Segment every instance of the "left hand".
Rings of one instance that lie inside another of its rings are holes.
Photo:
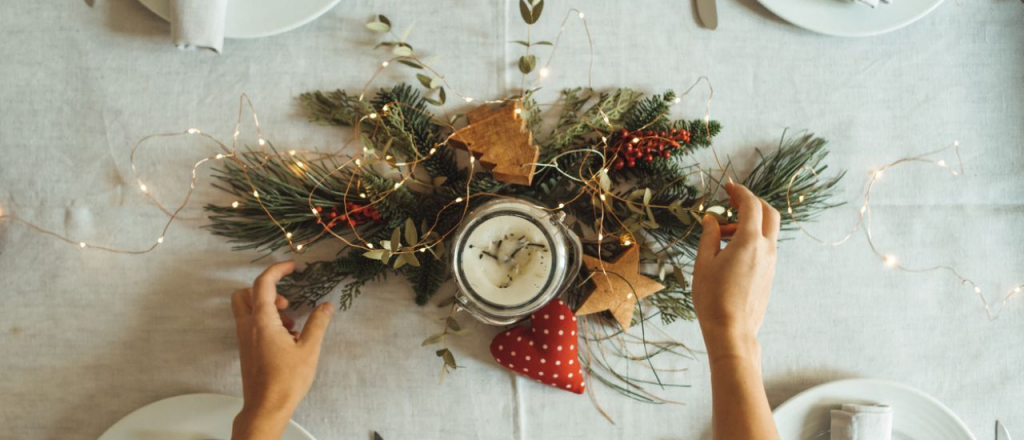
[[[252,287],[235,291],[232,297],[232,308],[235,319],[241,364],[244,402],[243,409],[236,418],[233,439],[278,439],[292,414],[311,386],[315,375],[322,341],[334,310],[332,303],[326,302],[313,311],[301,333],[291,331],[295,322],[282,313],[289,304],[286,299],[277,294],[276,285],[282,277],[294,271],[294,262],[289,261],[275,264],[267,268],[255,281]]]

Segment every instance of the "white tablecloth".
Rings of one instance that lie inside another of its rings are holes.
[[[712,115],[726,126],[716,145],[742,168],[750,165],[753,147],[773,147],[785,127],[811,130],[832,140],[830,165],[851,170],[839,195],[853,201],[873,166],[960,140],[967,174],[956,182],[932,167],[888,173],[876,197],[877,239],[906,262],[957,264],[992,298],[1024,280],[1022,140],[1024,136],[1024,5],[1009,0],[949,1],[912,27],[873,39],[842,39],[811,34],[780,21],[752,0],[719,1],[721,28],[713,32],[699,27],[689,1],[549,1],[535,35],[553,36],[569,6],[584,9],[596,42],[595,87],[628,86],[651,92],[684,88],[703,74],[716,86]],[[226,41],[224,54],[180,52],[169,43],[169,25],[132,0],[99,1],[92,10],[81,2],[4,1],[0,20],[0,208],[85,241],[133,247],[149,246],[166,218],[141,197],[131,177],[127,153],[144,134],[198,127],[225,140],[231,135],[238,96],[245,91],[255,100],[266,135],[284,148],[338,147],[342,131],[306,124],[293,97],[310,89],[359,88],[388,53],[370,50],[375,38],[362,25],[375,12],[386,13],[399,28],[416,21],[410,41],[421,53],[444,55],[436,64],[458,88],[478,98],[504,96],[519,82],[513,64],[521,48],[508,42],[524,33],[515,2],[450,1],[446,2],[345,1],[316,22],[275,38]],[[136,257],[79,249],[6,221],[0,225],[0,438],[93,440],[120,417],[149,402],[190,391],[241,394],[228,294],[251,280],[274,256],[253,264],[255,253],[231,252],[226,243],[202,230],[201,203],[227,201],[201,183],[200,200],[185,212],[192,220],[174,224],[158,252]],[[773,301],[762,334],[766,387],[773,406],[815,383],[850,377],[888,378],[918,387],[948,404],[983,439],[999,417],[1024,436],[1024,297],[1012,302],[998,321],[988,322],[975,295],[942,274],[913,275],[885,270],[860,237],[832,250],[792,233],[782,247]],[[325,345],[317,382],[295,417],[320,439],[358,439],[377,429],[388,439],[708,438],[710,414],[709,377],[705,361],[674,361],[664,366],[690,368],[672,379],[692,386],[666,393],[686,406],[638,404],[597,385],[600,402],[618,424],[608,424],[587,399],[515,377],[491,364],[486,347],[494,329],[481,326],[452,344],[463,368],[439,385],[439,361],[419,342],[438,328],[441,313],[434,307],[416,308],[407,286],[397,280],[369,288],[350,311],[336,317]],[[167,141],[143,153],[140,162],[156,195],[172,204],[182,196],[191,162],[213,149],[184,141]],[[578,22],[571,20],[545,90],[586,83],[586,46]],[[855,219],[855,202],[812,226],[823,236],[838,236]],[[703,346],[695,324],[678,323],[666,331],[699,349]],[[700,92],[676,108],[678,116],[702,117]],[[413,78],[397,68],[378,84]]]

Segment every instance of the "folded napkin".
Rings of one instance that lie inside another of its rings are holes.
[[[877,7],[880,2],[883,3],[887,4],[891,4],[893,0],[853,0],[860,3],[865,4],[873,8]]]
[[[228,0],[170,0],[172,35],[172,41],[180,49],[208,48],[220,53],[223,45],[226,10]]]
[[[831,440],[892,440],[892,408],[887,405],[875,405],[843,404],[840,410],[831,410]]]

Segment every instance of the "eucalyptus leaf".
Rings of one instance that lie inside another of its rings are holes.
[[[392,51],[394,55],[399,56],[406,57],[411,56],[413,52],[411,48],[403,45],[395,46]]]
[[[404,60],[398,60],[398,62],[408,66],[411,67],[418,69],[423,69],[423,66],[418,63],[415,62],[410,60],[406,60],[402,59]]]
[[[438,303],[438,308],[442,308],[454,304],[457,298],[453,295],[445,299]]]
[[[462,329],[461,328],[458,322],[453,318],[448,318],[447,320],[447,324],[448,328],[454,331],[458,331]]]
[[[606,192],[609,191],[611,185],[611,181],[608,175],[607,169],[602,169],[600,175],[600,183],[602,190]]]
[[[396,252],[400,250],[401,244],[401,232],[400,228],[396,227],[393,231],[391,236],[390,245],[390,249],[392,252]]]
[[[401,42],[405,42],[410,34],[416,22],[412,22],[409,26],[405,28],[400,39]]]
[[[430,98],[425,98],[427,97],[423,98],[424,101],[429,103],[432,105],[437,106],[439,107],[443,105],[443,103],[437,100]]]
[[[532,11],[532,20],[531,24],[536,23],[539,19],[544,6],[543,0],[534,0]]]
[[[418,258],[415,252],[410,248],[408,247],[409,253],[403,254],[405,261],[412,266],[416,267],[420,267],[420,263]]]
[[[443,105],[446,101],[446,93],[444,88],[440,86],[439,90],[439,94],[438,97],[441,104]]]
[[[398,258],[397,258],[393,267],[396,271],[402,267],[406,264],[408,263],[407,255],[405,254],[399,254]]]
[[[426,75],[417,73],[416,77],[423,86],[429,89],[433,89],[433,79]]]
[[[413,245],[419,241],[417,232],[415,224],[411,217],[406,219],[405,226],[405,237],[408,245]]]
[[[426,338],[421,344],[421,346],[426,346],[441,342],[446,334],[442,333],[439,333]]]
[[[390,30],[390,26],[388,24],[378,21],[371,21],[373,22],[366,23],[366,27],[373,32],[382,33],[388,32]]]
[[[519,5],[520,12],[522,17],[527,24],[533,24],[533,19],[529,4],[524,0],[520,0]]]
[[[382,250],[371,250],[364,253],[363,256],[367,258],[378,260],[380,260],[384,253],[384,251]]]
[[[526,55],[520,57],[518,65],[520,71],[525,74],[528,74],[533,71],[536,65],[536,57],[533,55]]]
[[[365,150],[371,151],[375,149],[375,145],[373,144],[371,140],[368,136],[364,134],[360,134],[360,141]]]

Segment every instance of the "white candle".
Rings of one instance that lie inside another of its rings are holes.
[[[508,307],[527,303],[549,287],[553,269],[550,238],[533,222],[517,215],[498,215],[484,221],[474,228],[466,241],[466,246],[463,250],[461,261],[468,286],[484,300],[496,305]]]

